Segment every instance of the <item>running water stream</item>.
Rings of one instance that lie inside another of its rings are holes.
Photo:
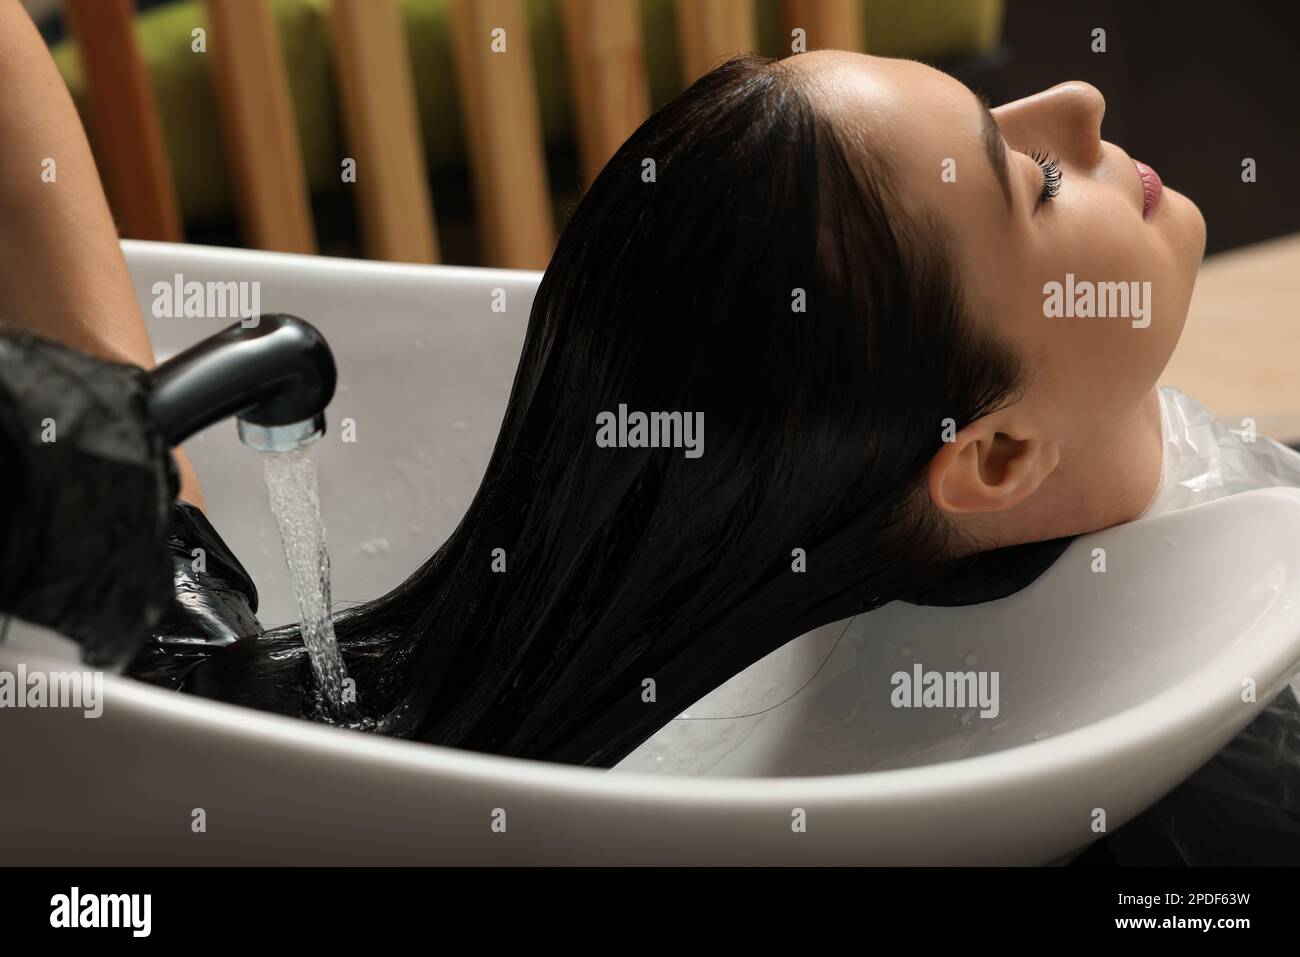
[[[327,721],[344,722],[353,710],[344,699],[344,683],[348,676],[337,645],[331,615],[330,566],[320,508],[317,474],[314,462],[305,449],[285,453],[263,452],[264,472],[272,511],[276,518],[299,611],[301,634],[310,658],[316,682],[316,701],[321,717]]]

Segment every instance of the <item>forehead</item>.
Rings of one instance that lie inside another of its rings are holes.
[[[939,71],[918,62],[837,51],[815,51],[782,61],[794,72],[807,80],[815,105],[846,132],[861,132],[878,149],[883,145],[895,150],[947,142],[955,149],[978,143],[980,117],[974,96],[963,84]]]
[[[835,51],[816,51],[782,60],[795,75],[804,77],[816,110],[834,126],[851,151],[885,160],[891,173],[891,196],[918,219],[941,222],[955,242],[958,269],[970,292],[981,300],[999,286],[1001,253],[1020,237],[1015,217],[1008,214],[1000,181],[989,160],[983,132],[982,111],[974,94],[958,80],[918,62]]]
[[[803,76],[816,110],[831,123],[851,151],[883,160],[894,174],[895,194],[914,213],[937,214],[956,226],[977,224],[985,228],[1005,214],[1003,193],[985,148],[982,110],[974,94],[959,81],[920,62],[836,51],[815,51],[781,61],[797,76]]]
[[[781,61],[797,76],[803,76],[815,107],[835,128],[851,150],[884,160],[894,175],[893,192],[911,212],[939,217],[961,238],[967,234],[988,237],[1010,228],[1001,185],[988,157],[983,130],[982,111],[974,94],[959,81],[919,62],[835,51],[815,51]]]

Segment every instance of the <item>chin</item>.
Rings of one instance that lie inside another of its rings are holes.
[[[1171,244],[1179,253],[1180,259],[1190,264],[1193,269],[1198,268],[1204,253],[1206,242],[1206,224],[1202,213],[1195,203],[1184,195],[1166,188],[1162,201],[1169,204],[1167,211],[1167,228],[1171,237]]]

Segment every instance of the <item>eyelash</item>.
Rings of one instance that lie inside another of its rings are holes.
[[[1039,198],[1039,205],[1052,200],[1059,192],[1062,175],[1059,161],[1046,152],[1035,150],[1025,154],[1035,161],[1042,171],[1044,178],[1042,191]]]

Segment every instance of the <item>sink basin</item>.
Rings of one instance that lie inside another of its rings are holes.
[[[7,863],[866,863],[1046,863],[1065,859],[1097,838],[1098,809],[1111,832],[1170,790],[1232,738],[1296,674],[1300,652],[1300,490],[1268,488],[1078,538],[1045,575],[1012,597],[961,610],[896,604],[815,630],[778,650],[699,701],[611,771],[553,765],[368,736],[167,692],[117,676],[105,676],[103,715],[94,720],[72,709],[0,709],[0,748],[16,769],[0,792],[0,861]],[[262,311],[300,314],[323,331],[339,363],[339,391],[328,412],[330,432],[315,448],[338,604],[370,598],[394,586],[434,551],[465,510],[487,463],[517,361],[538,273],[398,265],[126,241],[124,249],[147,316],[157,281],[260,281]],[[258,583],[265,625],[293,620],[293,602],[257,459],[226,421],[186,445],[204,484],[210,517]],[[978,708],[897,708],[890,705],[894,675],[929,670],[998,674],[997,714],[983,717]],[[71,645],[15,623],[0,650],[0,671],[67,668]],[[149,319],[161,359],[231,323],[231,318]],[[207,832],[190,829],[197,808],[206,812]],[[1106,572],[1092,571],[1096,548],[1106,551]],[[1241,700],[1247,678],[1258,688],[1254,702]]]

